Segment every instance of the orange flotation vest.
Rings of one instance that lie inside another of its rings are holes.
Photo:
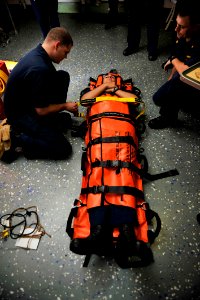
[[[130,257],[124,257],[116,262],[122,267],[130,267],[146,265],[152,262],[152,254],[149,246],[158,235],[161,228],[161,222],[158,214],[151,210],[144,198],[143,185],[143,178],[145,177],[150,180],[156,179],[168,176],[175,175],[177,171],[173,170],[162,175],[150,175],[147,171],[147,166],[146,161],[140,152],[139,145],[137,111],[138,104],[113,101],[99,101],[88,106],[86,119],[87,125],[87,130],[85,138],[85,147],[82,158],[82,164],[81,168],[83,173],[81,192],[79,198],[75,200],[74,205],[69,216],[67,224],[67,232],[71,239],[86,239],[90,234],[90,228],[89,213],[92,209],[104,206],[128,207],[136,210],[137,221],[133,227],[133,230],[137,240],[142,246],[143,251],[140,264],[134,262],[130,262]],[[120,233],[117,227],[113,229],[113,243],[116,243]],[[154,232],[149,230],[149,224],[155,216],[156,228]],[[95,87],[100,84],[101,74],[95,83]],[[118,75],[118,82],[122,87],[123,83],[121,77]]]

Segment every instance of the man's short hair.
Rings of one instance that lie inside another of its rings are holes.
[[[200,23],[200,18],[198,0],[178,0],[177,3],[177,13],[182,17],[184,17],[189,16],[191,25],[195,25]]]
[[[73,42],[72,38],[70,34],[67,30],[66,28],[62,27],[54,27],[56,28],[52,28],[48,33],[46,39],[49,40],[60,41],[61,45],[67,46],[72,45],[73,47]]]

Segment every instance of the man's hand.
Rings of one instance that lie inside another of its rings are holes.
[[[108,93],[113,91],[113,90],[116,86],[115,82],[109,82],[111,83],[106,83],[106,87],[105,92],[109,92]]]
[[[52,104],[46,107],[42,108],[35,108],[36,112],[39,116],[44,116],[53,113],[55,113],[66,110],[72,113],[76,114],[78,110],[78,104],[75,102],[64,102],[66,103],[56,104]]]
[[[164,70],[167,71],[170,69],[172,69],[173,66],[170,60],[168,60],[163,67]]]
[[[75,102],[66,102],[66,110],[72,113],[76,114],[78,110],[78,104]]]

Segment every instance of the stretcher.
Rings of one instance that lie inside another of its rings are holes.
[[[142,103],[142,111],[144,112],[144,101],[126,101],[130,99],[117,98],[110,95],[100,101],[84,101],[84,105],[87,104],[85,145],[82,156],[81,170],[83,175],[80,195],[75,201],[68,218],[66,230],[71,239],[70,250],[76,254],[85,255],[84,267],[88,265],[91,255],[95,254],[103,256],[109,255],[113,256],[120,267],[125,268],[146,266],[153,262],[153,254],[150,246],[159,234],[161,227],[161,221],[158,214],[151,209],[144,196],[143,183],[144,178],[151,181],[170,176],[175,176],[179,172],[175,169],[163,173],[152,175],[148,173],[148,163],[139,145],[140,132],[137,128],[141,128],[140,123],[144,121],[142,117],[140,104]],[[111,227],[111,235],[109,235],[109,247],[107,241],[106,235],[104,240],[107,245],[99,244],[97,249],[92,249],[86,245],[91,234],[90,217],[92,213],[102,208],[108,212],[105,218],[108,225],[108,215],[112,214],[112,210],[116,210],[122,214],[127,210],[134,213],[134,217],[131,229],[135,238],[133,248],[127,252],[120,244],[122,240],[121,237],[120,226],[116,225],[119,220],[114,221]],[[153,225],[153,230],[149,227]],[[80,246],[74,247],[75,244]]]

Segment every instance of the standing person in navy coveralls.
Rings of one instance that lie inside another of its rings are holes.
[[[128,17],[128,31],[127,40],[128,46],[123,52],[123,56],[128,56],[139,51],[139,47],[141,36],[141,31],[142,23],[146,20],[147,30],[147,42],[148,60],[152,61],[156,60],[158,55],[158,43],[160,27],[160,20],[163,4],[163,0],[136,0],[138,1],[130,0],[126,0],[127,11]]]
[[[48,35],[47,34],[51,28],[58,27],[60,27],[60,23],[58,15],[58,0],[30,0],[31,4],[37,20],[39,24],[44,38]]]

